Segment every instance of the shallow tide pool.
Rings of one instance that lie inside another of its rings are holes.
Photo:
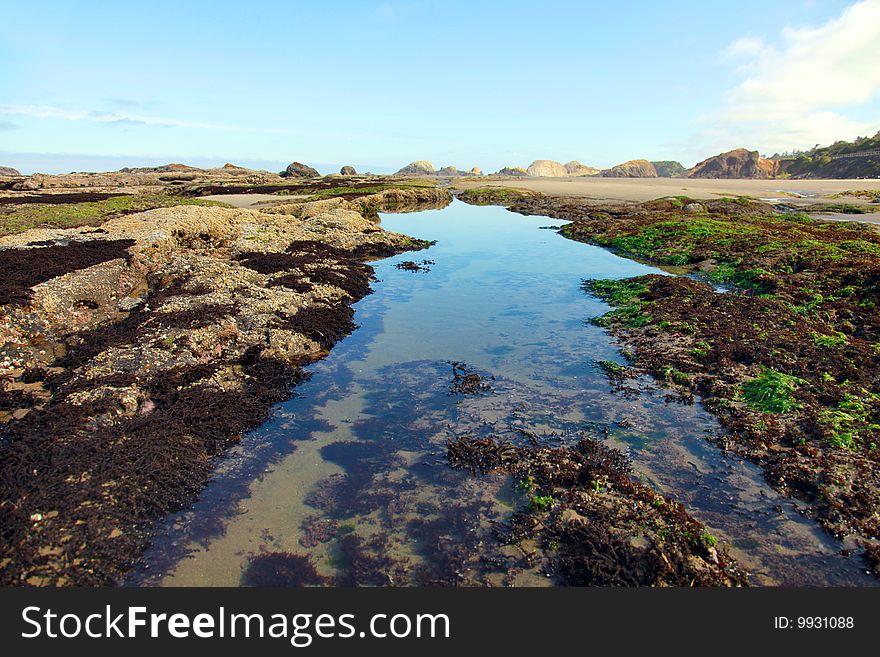
[[[247,436],[219,463],[214,478],[193,507],[167,520],[130,584],[231,586],[267,582],[248,568],[255,555],[282,552],[311,556],[320,576],[341,585],[548,585],[548,578],[514,550],[495,541],[491,529],[525,501],[506,476],[476,476],[449,468],[445,442],[460,435],[490,435],[545,444],[569,444],[584,436],[597,437],[630,454],[637,478],[686,505],[750,572],[754,584],[873,585],[858,558],[841,555],[842,547],[765,484],[759,470],[711,445],[705,438],[722,430],[702,407],[666,401],[668,391],[644,379],[613,388],[597,362],[625,362],[608,332],[587,322],[610,308],[580,289],[583,278],[626,278],[658,270],[564,238],[546,227],[562,225],[560,221],[516,215],[498,207],[472,207],[456,201],[446,209],[382,216],[383,228],[438,242],[432,248],[375,262],[374,293],[355,305],[358,330],[335,346],[328,357],[306,368],[312,375],[289,401],[279,405],[272,420]],[[465,378],[479,376],[474,394],[462,394]],[[425,270],[411,271],[394,267],[405,260],[418,262]]]

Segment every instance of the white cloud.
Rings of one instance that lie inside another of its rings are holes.
[[[766,49],[767,45],[760,37],[750,35],[746,35],[736,40],[725,49],[724,54],[729,57],[750,56],[756,56]]]
[[[880,94],[880,0],[863,0],[852,5],[839,16],[818,27],[786,27],[777,43],[769,44],[756,37],[746,35],[728,46],[723,53],[725,59],[738,58],[737,69],[745,78],[727,94],[724,110],[705,119],[713,126],[705,135],[711,139],[726,140],[732,146],[758,147],[765,152],[807,147],[876,132],[880,127],[880,108],[873,122],[854,119],[849,111],[872,101]]]

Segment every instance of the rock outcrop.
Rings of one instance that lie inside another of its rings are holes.
[[[683,165],[676,161],[652,161],[651,164],[655,167],[658,177],[679,177],[683,175],[686,170]]]
[[[602,170],[585,165],[578,161],[572,160],[565,164],[564,167],[568,175],[576,177],[598,175]]]
[[[115,218],[103,224],[100,233],[91,228],[40,229],[0,238],[0,271],[13,298],[0,302],[0,378],[4,385],[4,405],[0,410],[3,463],[0,481],[4,493],[3,540],[0,544],[0,586],[105,586],[119,581],[145,548],[144,531],[149,524],[189,503],[206,482],[213,457],[223,453],[244,432],[260,425],[304,376],[298,366],[318,357],[354,328],[350,304],[369,293],[373,271],[362,259],[426,247],[429,243],[386,231],[351,207],[326,208],[301,219],[282,213],[216,207],[178,206]],[[386,190],[381,200],[394,204],[415,196],[407,190]],[[63,385],[49,386],[47,366]]]
[[[269,214],[289,214],[301,219],[308,219],[321,214],[342,210],[354,212],[371,217],[377,212],[392,213],[444,208],[453,201],[453,195],[448,189],[436,187],[419,187],[408,188],[391,188],[372,194],[352,199],[336,197],[314,201],[287,203],[270,206],[260,211]]]
[[[150,167],[125,167],[120,169],[118,173],[137,174],[164,173],[173,173],[196,172],[203,171],[203,169],[180,163],[169,163],[169,164]]]
[[[615,166],[608,170],[603,171],[601,175],[605,177],[653,178],[658,177],[658,174],[652,162],[642,159],[632,160]]]
[[[767,179],[775,177],[778,167],[778,162],[760,157],[759,152],[740,148],[711,157],[699,163],[687,172],[686,176],[690,178],[738,178]]]
[[[529,175],[525,168],[519,167],[504,167],[498,171],[495,175],[501,176],[518,177],[525,177]]]
[[[537,177],[566,177],[569,175],[564,165],[558,162],[550,160],[535,160],[527,169],[528,176]]]
[[[437,173],[434,168],[433,164],[427,161],[414,161],[400,169],[393,175],[402,176],[417,176],[434,175]]]
[[[219,168],[201,169],[179,164],[170,164],[156,167],[126,168],[113,172],[84,172],[64,174],[34,174],[11,181],[4,181],[4,187],[11,190],[26,191],[45,189],[84,189],[101,190],[109,188],[139,188],[145,191],[152,190],[156,191],[169,185],[186,181],[210,183],[231,182],[253,184],[281,183],[282,179],[278,174],[229,165]]]
[[[320,177],[320,173],[315,169],[299,162],[293,162],[283,171],[279,175],[286,178],[309,178]]]
[[[451,177],[465,175],[465,173],[458,170],[455,166],[451,165],[444,167],[437,171],[436,175],[440,176]]]
[[[474,166],[468,173],[469,175],[474,176],[483,176],[482,171],[478,166]]]
[[[10,167],[0,166],[0,176],[13,177],[17,177],[23,175],[19,171],[15,169]]]
[[[340,168],[340,175],[347,176],[352,176],[357,175],[356,169],[352,166],[347,165]]]

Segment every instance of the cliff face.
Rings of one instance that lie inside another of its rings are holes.
[[[860,178],[880,178],[880,153],[863,157],[846,157],[833,159],[829,156],[806,156],[793,160],[783,160],[779,162],[779,173],[788,175],[795,178],[855,179]]]
[[[658,174],[653,164],[646,160],[641,159],[639,160],[632,160],[615,166],[608,170],[602,172],[601,176],[608,177],[657,178]]]
[[[778,162],[760,157],[758,152],[740,148],[711,157],[699,163],[685,174],[690,178],[737,178],[768,179],[776,176],[778,169]]]
[[[859,137],[851,141],[838,141],[828,146],[820,146],[798,154],[793,158],[779,159],[779,173],[796,178],[880,178],[880,130],[872,137]]]

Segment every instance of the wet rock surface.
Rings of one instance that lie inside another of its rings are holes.
[[[520,202],[514,209],[574,220],[560,231],[569,238],[605,246],[628,256],[674,266],[688,276],[648,276],[622,281],[587,281],[586,288],[617,307],[612,313],[594,320],[610,329],[633,355],[637,365],[685,395],[694,395],[729,428],[729,435],[719,439],[724,447],[760,465],[772,487],[805,503],[804,512],[836,536],[871,545],[880,532],[880,479],[878,475],[880,424],[880,361],[876,347],[880,334],[877,316],[880,235],[869,226],[816,221],[804,215],[779,213],[769,205],[747,199],[704,201],[695,209],[690,199],[676,198],[631,205],[599,206],[567,199],[538,199]]]
[[[112,219],[96,234],[93,229],[35,230],[0,239],[4,302],[0,314],[0,375],[3,380],[0,434],[0,509],[2,581],[7,584],[50,585],[110,585],[132,566],[148,542],[151,522],[189,503],[205,484],[215,457],[223,453],[242,433],[265,422],[273,404],[287,398],[304,376],[299,366],[318,357],[354,328],[350,304],[369,292],[372,269],[361,260],[369,254],[388,254],[425,247],[427,243],[384,231],[352,209],[326,208],[300,217],[247,210],[177,206]]]

